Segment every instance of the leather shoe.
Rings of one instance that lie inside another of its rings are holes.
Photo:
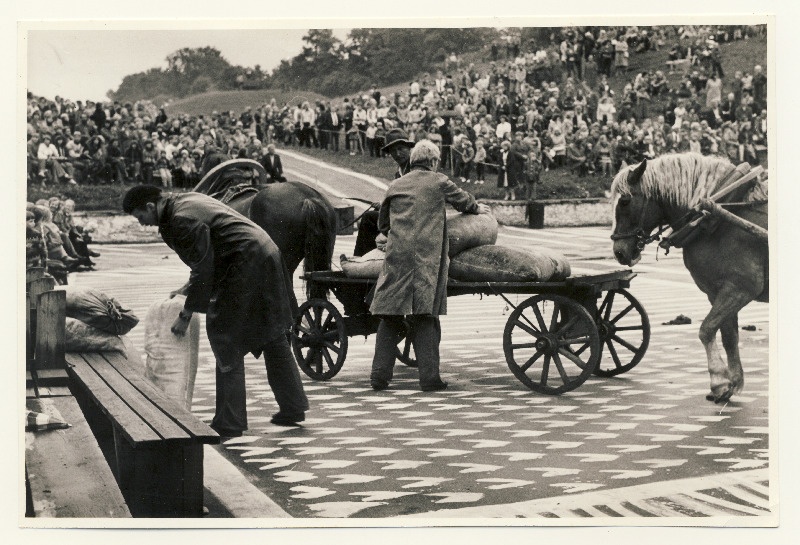
[[[271,423],[276,425],[283,426],[295,426],[304,421],[305,417],[304,413],[294,414],[290,414],[278,412],[271,417]]]
[[[236,430],[220,428],[212,426],[211,427],[220,437],[225,438],[232,438],[241,437],[243,433],[241,430]]]
[[[101,254],[100,253],[95,251],[90,250],[87,252],[90,257],[100,257]]]
[[[374,379],[370,381],[370,382],[372,389],[376,391],[380,391],[384,390],[388,388],[389,384],[388,382],[379,380],[374,380]]]
[[[438,381],[440,382],[427,385],[421,386],[421,390],[424,392],[429,392],[445,390],[449,383],[442,381]]]

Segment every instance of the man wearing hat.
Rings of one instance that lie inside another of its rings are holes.
[[[410,172],[410,152],[415,144],[409,139],[407,134],[403,129],[393,128],[386,133],[385,139],[386,143],[381,149],[384,153],[390,154],[398,165],[398,169],[394,176],[394,180]],[[379,211],[375,209],[369,209],[361,216],[354,253],[354,257],[364,255],[376,247],[375,239],[379,232],[377,226]]]
[[[395,180],[396,179],[408,173],[410,169],[409,159],[410,155],[410,151],[415,143],[408,139],[407,133],[402,128],[393,128],[387,132],[385,138],[386,144],[382,147],[382,151],[392,156],[392,157],[398,165],[398,169],[394,176]]]

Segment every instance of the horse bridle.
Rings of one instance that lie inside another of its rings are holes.
[[[618,234],[613,232],[610,236],[612,241],[634,238],[636,239],[636,246],[639,251],[642,251],[648,244],[661,239],[661,234],[672,226],[669,224],[664,224],[660,225],[655,233],[647,235],[642,226],[644,222],[646,208],[643,206],[639,224],[638,222],[639,227],[632,232]]]

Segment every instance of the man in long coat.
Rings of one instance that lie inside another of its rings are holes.
[[[393,182],[389,188],[380,209],[378,228],[387,238],[384,267],[378,279],[370,310],[371,314],[382,317],[376,336],[376,346],[370,379],[373,389],[380,390],[387,388],[392,377],[398,341],[404,330],[404,317],[411,327],[410,337],[417,357],[420,384],[422,391],[435,391],[445,389],[447,384],[441,380],[439,372],[439,343],[441,333],[438,316],[446,313],[446,290],[449,266],[445,203],[449,203],[459,212],[476,214],[489,212],[488,206],[477,204],[473,196],[461,189],[444,175],[436,172],[440,158],[440,151],[434,143],[423,139],[413,149],[410,156],[411,171]]]
[[[133,215],[143,225],[157,225],[164,241],[191,270],[189,282],[181,290],[186,297],[184,307],[172,327],[173,334],[184,335],[193,312],[206,313],[207,334],[216,360],[216,411],[211,425],[221,436],[238,437],[247,427],[244,355],[250,351],[257,357],[264,352],[268,380],[280,410],[272,419],[273,424],[290,425],[303,421],[308,404],[296,364],[288,344],[288,336],[297,308],[290,277],[278,248],[262,228],[224,204],[206,195],[194,192],[163,197],[159,188],[142,184],[129,190],[122,201],[124,211]]]

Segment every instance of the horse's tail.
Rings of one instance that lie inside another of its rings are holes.
[[[301,213],[306,226],[304,250],[304,269],[305,273],[317,271],[331,271],[331,262],[337,230],[336,216],[329,212],[324,202],[311,198],[306,198],[302,204]],[[306,298],[327,298],[327,288],[311,283],[306,283]]]

